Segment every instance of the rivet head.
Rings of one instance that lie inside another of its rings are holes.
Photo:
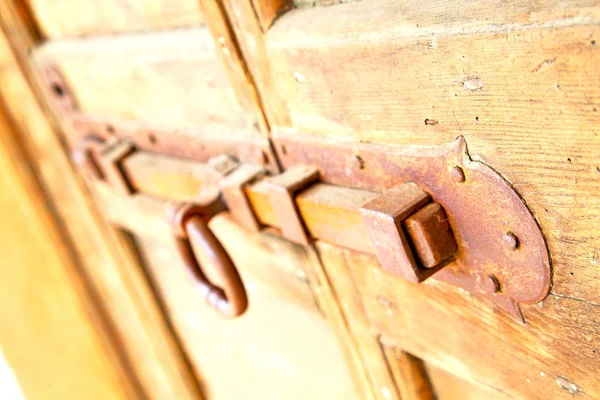
[[[458,166],[454,166],[451,170],[450,173],[452,177],[456,182],[460,183],[465,182],[466,178],[464,172],[462,168]]]
[[[503,242],[507,249],[514,251],[519,247],[519,240],[517,236],[512,232],[507,232],[507,233],[503,235]]]

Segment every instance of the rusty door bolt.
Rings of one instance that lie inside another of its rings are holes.
[[[452,231],[445,213],[440,204],[431,201],[431,197],[414,183],[407,183],[393,187],[381,195],[366,203],[360,210],[363,220],[375,247],[377,257],[383,269],[395,275],[416,283],[422,282],[443,267],[443,261],[451,256],[456,252],[457,246]]]
[[[451,169],[450,173],[452,177],[456,182],[461,183],[465,182],[466,178],[463,169],[459,166],[455,166]]]
[[[409,217],[404,222],[404,226],[412,242],[413,249],[422,267],[427,268],[433,268],[449,257],[454,254],[457,249],[457,245],[446,215],[443,209],[439,203],[431,202]]]
[[[413,282],[420,282],[422,279],[419,268],[402,227],[402,222],[408,217],[430,202],[430,196],[413,183],[407,183],[392,188],[362,206],[360,210],[365,225],[373,242],[377,257],[383,269],[393,274]]]
[[[279,175],[269,178],[267,182],[269,189],[269,198],[280,224],[283,236],[289,240],[302,245],[310,245],[311,239],[299,214],[295,201],[295,197],[304,189],[315,183],[319,178],[319,171],[315,168],[311,166],[304,166],[300,165],[291,168]]]
[[[260,224],[248,199],[246,192],[246,187],[259,179],[262,179],[266,174],[266,170],[261,166],[250,164],[241,164],[238,168],[219,182],[224,201],[233,217],[240,225],[251,231],[258,231],[260,228]]]
[[[519,247],[519,240],[517,236],[512,232],[507,232],[502,238],[505,245],[509,250],[514,251]]]

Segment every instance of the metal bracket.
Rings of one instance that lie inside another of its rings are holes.
[[[540,228],[524,202],[512,186],[488,165],[472,160],[469,156],[465,139],[461,137],[447,145],[435,147],[405,147],[331,141],[302,138],[300,144],[295,136],[275,133],[273,141],[283,168],[301,164],[318,166],[323,181],[332,184],[384,192],[404,182],[413,182],[429,194],[444,210],[456,241],[457,250],[452,261],[430,278],[447,282],[486,297],[515,316],[521,318],[518,303],[535,303],[543,299],[549,291],[551,283],[550,256]],[[405,228],[414,233],[420,229],[422,215],[416,215],[405,222]],[[366,206],[371,212],[367,218],[378,218],[374,213],[386,213],[386,207]],[[397,231],[394,244],[397,248],[401,239]],[[380,261],[385,266],[390,264],[378,253]],[[405,277],[407,270],[405,266],[399,274]],[[385,229],[393,230],[390,223]],[[416,279],[409,274],[409,279]]]
[[[242,226],[248,230],[257,232],[260,228],[260,224],[251,206],[245,191],[246,187],[256,181],[266,176],[266,170],[261,166],[249,164],[243,164],[220,182],[220,186],[224,201],[231,213],[233,218]]]
[[[318,170],[313,167],[304,166],[300,165],[289,169],[283,173],[274,177],[268,178],[269,190],[269,199],[277,216],[282,230],[283,236],[292,241],[299,244],[306,245],[310,244],[310,238],[306,231],[306,229],[297,209],[294,198],[302,189],[315,182],[319,176]]]

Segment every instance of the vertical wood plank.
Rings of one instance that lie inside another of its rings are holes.
[[[268,121],[271,129],[290,127],[291,123],[288,111],[279,94],[272,79],[270,63],[268,58],[264,33],[256,13],[253,7],[252,0],[224,0],[223,3],[231,25],[239,43],[241,53],[255,82]]]
[[[102,320],[85,284],[78,276],[74,258],[65,242],[45,201],[45,196],[28,167],[27,161],[16,140],[16,132],[4,113],[0,101],[0,206],[4,212],[0,228],[0,347],[15,374],[26,397],[33,399],[74,398],[107,399],[141,398],[141,394],[110,339],[110,335],[100,324]]]
[[[34,77],[28,58],[29,52],[36,42],[22,24],[11,3],[3,1],[0,5],[0,86],[6,109],[20,132],[23,146],[32,161],[32,166],[51,202],[73,247],[81,261],[82,272],[100,298],[128,363],[149,398],[160,399],[170,398],[185,399],[196,399],[201,397],[197,381],[188,367],[185,357],[156,302],[156,298],[138,264],[124,249],[115,232],[99,214],[87,192],[74,172],[59,136],[59,126],[53,118]]]
[[[200,5],[204,13],[207,17],[207,25],[215,42],[216,50],[220,59],[226,67],[229,76],[238,99],[243,107],[255,114],[259,128],[266,136],[269,131],[269,126],[263,110],[263,105],[255,84],[254,79],[242,55],[238,40],[229,22],[227,14],[222,0],[199,0]]]
[[[315,271],[321,287],[331,291],[330,296],[338,300],[338,305],[343,313],[344,324],[351,338],[349,345],[353,346],[366,375],[363,379],[369,383],[369,393],[372,398],[390,400],[401,399],[393,376],[389,368],[380,344],[375,332],[370,331],[366,317],[363,311],[360,299],[346,265],[343,250],[323,242],[318,242],[317,247],[323,269]]]

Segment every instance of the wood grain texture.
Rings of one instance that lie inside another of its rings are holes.
[[[253,0],[224,0],[223,3],[240,48],[242,56],[256,85],[265,115],[271,129],[275,127],[289,127],[291,123],[287,109],[274,82],[269,58],[266,47],[264,32],[254,7]]]
[[[207,26],[210,31],[215,42],[219,58],[224,65],[230,78],[238,99],[244,108],[250,112],[255,114],[260,130],[266,134],[269,132],[269,127],[262,108],[261,100],[256,88],[254,80],[242,55],[238,40],[229,21],[223,2],[220,0],[200,0],[199,2],[202,9],[207,18]]]
[[[108,117],[136,120],[159,127],[180,128],[190,128],[199,127],[213,134],[251,136],[260,134],[255,124],[255,115],[244,110],[237,99],[226,72],[215,53],[215,46],[207,29],[199,28],[162,33],[151,33],[113,37],[57,41],[48,43],[36,50],[34,56],[38,65],[55,64],[61,69],[79,105],[80,110]]]
[[[29,48],[34,42],[6,3],[0,3],[0,24],[2,31],[0,38],[0,85],[6,112],[10,115],[20,133],[20,138],[32,163],[31,167],[40,181],[62,223],[62,228],[81,261],[82,271],[96,294],[102,299],[110,324],[125,352],[125,357],[148,397],[157,399],[170,398],[194,399],[199,397],[198,388],[168,327],[144,276],[133,258],[129,257],[113,231],[99,215],[89,196],[74,172],[61,142],[56,122],[45,111],[50,109],[43,99],[42,92],[35,84],[28,60]]]
[[[14,371],[25,396],[30,399],[74,398],[107,399],[139,398],[140,394],[120,363],[118,349],[110,348],[111,344],[101,332],[104,328],[99,325],[100,320],[93,314],[95,306],[84,285],[77,275],[77,266],[44,200],[45,196],[28,167],[27,160],[19,147],[16,131],[0,106],[0,206],[5,212],[0,229],[0,338],[0,348]]]
[[[370,323],[367,319],[361,302],[360,295],[356,287],[356,283],[347,268],[344,253],[334,246],[318,242],[317,247],[322,264],[325,276],[336,296],[350,332],[365,372],[367,380],[372,398],[389,400],[401,399],[400,393],[391,370],[388,366],[384,352],[379,341],[379,333],[371,329]]]
[[[271,236],[249,234],[232,221],[226,213],[212,219],[210,227],[221,240],[237,266],[249,295],[249,309],[238,319],[224,319],[207,306],[191,280],[188,272],[169,241],[158,241],[139,236],[137,242],[157,286],[162,294],[176,330],[193,360],[197,373],[201,377],[206,395],[212,399],[251,398],[278,399],[356,399],[360,398],[334,333],[316,307],[304,272],[307,260],[302,248]]]
[[[478,400],[482,399],[491,400],[502,400],[507,398],[503,394],[494,391],[486,387],[467,382],[439,368],[429,365],[427,371],[435,388],[435,393],[438,400],[454,400],[458,399],[465,400]]]
[[[100,2],[83,2],[75,0],[24,0],[29,6],[37,21],[39,27],[47,38],[53,39],[78,36],[99,35],[128,32],[166,29],[171,28],[194,27],[203,24],[204,18],[200,11],[196,0],[180,0],[176,1],[162,0],[104,0]]]
[[[383,343],[401,348],[433,365],[475,384],[483,385],[507,398],[547,399],[570,399],[573,391],[582,399],[598,398],[600,387],[595,371],[600,367],[600,361],[596,354],[600,342],[597,330],[599,319],[598,307],[585,302],[551,295],[540,304],[523,306],[523,314],[527,324],[522,326],[500,312],[494,312],[490,306],[455,287],[431,280],[419,285],[404,281],[384,272],[373,256],[336,249],[328,245],[328,252],[342,252],[344,261],[359,291],[365,312],[373,330],[381,334]]]

